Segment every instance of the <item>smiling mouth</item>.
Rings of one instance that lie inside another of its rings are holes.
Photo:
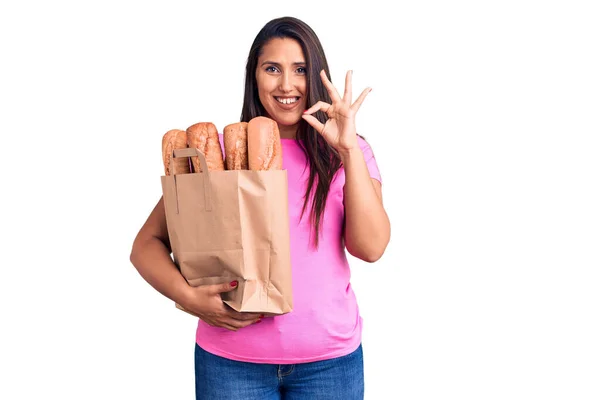
[[[275,98],[279,103],[286,104],[292,104],[297,102],[298,100],[299,102],[300,97],[279,97],[275,96]]]

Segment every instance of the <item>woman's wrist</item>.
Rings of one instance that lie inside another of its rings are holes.
[[[192,288],[182,276],[181,281],[177,282],[174,289],[172,299],[174,301],[178,304],[182,306],[188,308],[189,304],[193,303],[194,294],[193,287]]]
[[[343,165],[345,165],[349,163],[354,159],[358,157],[362,157],[363,156],[361,151],[358,145],[354,146],[355,147],[339,150],[338,149],[338,153],[340,157],[340,159]]]

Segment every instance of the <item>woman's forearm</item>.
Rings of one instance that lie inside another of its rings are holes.
[[[165,296],[181,305],[185,305],[188,292],[190,287],[173,262],[167,247],[159,238],[151,237],[134,243],[130,258],[131,262],[140,274],[152,287]]]
[[[389,242],[390,236],[390,222],[382,201],[379,190],[374,186],[373,180],[370,175],[362,152],[358,146],[348,152],[340,153],[345,173],[344,199],[345,207],[345,237],[346,247],[351,255],[368,262],[374,262],[382,256]]]

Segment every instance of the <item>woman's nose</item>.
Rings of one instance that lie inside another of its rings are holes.
[[[293,88],[290,77],[287,73],[285,73],[281,75],[280,84],[280,89],[284,92],[288,92],[292,90]]]

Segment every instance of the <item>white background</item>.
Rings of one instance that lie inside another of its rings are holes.
[[[352,260],[353,282],[364,319],[366,399],[600,399],[600,148],[598,144],[600,101],[600,15],[588,1],[426,1],[397,3],[396,8],[372,1],[326,5],[319,1],[223,3],[219,2],[37,1],[5,2],[0,7],[0,117],[2,140],[1,279],[0,399],[193,399],[193,344],[196,322],[151,288],[128,262],[132,241],[161,194],[161,137],[168,130],[211,119],[220,129],[240,117],[246,56],[255,35],[269,19],[285,15],[298,16],[314,28],[324,45],[335,85],[342,91],[345,71],[353,68],[355,96],[366,86],[373,87],[356,120],[374,150],[384,179],[384,199],[392,224],[392,240],[384,257],[374,265]]]

